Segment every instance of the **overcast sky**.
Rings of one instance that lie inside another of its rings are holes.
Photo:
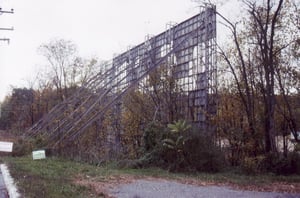
[[[150,34],[154,35],[164,31],[167,23],[171,21],[176,22],[180,22],[191,17],[199,12],[197,5],[190,0],[0,0],[0,7],[4,10],[14,9],[14,14],[4,14],[0,15],[0,27],[14,27],[14,31],[0,31],[0,38],[10,38],[10,44],[0,41],[0,102],[10,91],[10,86],[19,87],[28,86],[28,81],[34,77],[39,67],[45,64],[43,57],[37,53],[37,49],[41,44],[49,42],[52,38],[61,38],[73,41],[77,46],[79,51],[79,55],[87,58],[95,56],[102,60],[110,60],[114,53],[120,53],[126,50],[128,46],[133,46],[143,42],[146,35]],[[226,3],[220,7],[222,12],[226,11],[232,12],[232,6],[236,4],[227,5]]]

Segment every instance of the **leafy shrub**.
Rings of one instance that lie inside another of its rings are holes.
[[[243,162],[242,166],[242,170],[247,173],[250,174],[254,174],[262,172],[271,172],[280,175],[300,174],[300,154],[296,152],[289,152],[287,156],[283,156],[283,154],[281,153],[276,153],[254,157],[246,157]]]
[[[12,155],[15,156],[22,156],[30,154],[33,150],[39,149],[43,149],[46,141],[42,136],[37,136],[37,137],[30,139],[25,139],[21,137],[19,138],[18,139],[14,144]],[[49,149],[45,149],[46,151],[46,155],[49,156],[53,151]]]
[[[296,152],[292,152],[287,154],[289,155],[286,157],[278,157],[273,160],[271,171],[277,174],[284,175],[296,174],[300,174],[300,154]]]
[[[29,154],[32,150],[32,143],[29,141],[24,140],[23,138],[19,138],[16,143],[14,143],[12,155],[17,157],[22,156]]]
[[[169,133],[168,133],[167,137],[162,140],[163,152],[163,156],[165,160],[169,165],[169,169],[173,171],[177,171],[183,169],[187,166],[188,166],[186,156],[186,154],[184,150],[184,147],[186,143],[190,137],[187,134],[191,127],[187,122],[183,120],[178,120],[180,121],[175,122],[172,124],[168,124]]]
[[[197,171],[214,172],[218,172],[225,168],[226,164],[225,157],[222,151],[214,143],[211,136],[198,134],[199,132],[196,133],[194,132],[186,143],[184,149],[185,155],[186,153],[186,158],[190,167],[196,169]]]
[[[266,160],[265,156],[261,155],[253,157],[248,157],[246,156],[242,162],[241,166],[244,173],[245,172],[247,174],[255,174],[260,172],[263,171],[264,167],[265,160]]]
[[[226,163],[225,158],[222,152],[214,143],[212,137],[202,134],[203,132],[196,128],[192,128],[188,123],[182,120],[178,121],[168,125],[168,127],[163,127],[156,123],[151,123],[145,131],[144,137],[145,153],[139,160],[134,162],[134,166],[138,165],[143,167],[152,166],[157,166],[162,168],[166,168],[171,171],[188,171],[193,170],[215,172],[222,170]],[[132,165],[132,161],[128,164]]]
[[[121,160],[117,162],[117,167],[120,168],[140,168],[144,165],[139,161],[141,160],[137,160],[123,159],[125,160]]]
[[[152,152],[160,143],[165,133],[165,127],[159,123],[157,122],[150,122],[146,128],[145,128],[143,136],[143,144],[144,152],[147,153]]]

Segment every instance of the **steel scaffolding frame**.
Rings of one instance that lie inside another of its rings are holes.
[[[106,111],[115,106],[122,97],[131,90],[138,87],[139,84],[147,82],[148,75],[158,67],[167,66],[176,80],[181,91],[181,104],[183,104],[181,109],[187,119],[198,124],[201,128],[207,128],[208,119],[207,115],[215,113],[216,105],[217,86],[216,43],[216,16],[215,7],[207,7],[200,13],[181,23],[169,26],[166,31],[156,36],[147,38],[145,42],[115,57],[104,65],[105,71],[100,72],[90,79],[71,96],[61,103],[57,105],[46,115],[29,129],[26,134],[30,136],[42,135],[48,139],[48,146],[54,147],[64,140],[73,140],[80,135],[95,121],[101,119]]]

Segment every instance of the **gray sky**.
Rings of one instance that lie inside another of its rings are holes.
[[[176,22],[180,22],[198,13],[199,9],[196,4],[189,0],[0,0],[0,7],[4,10],[14,9],[15,14],[4,14],[0,15],[0,27],[14,27],[15,31],[0,31],[0,38],[9,38],[12,40],[8,46],[6,42],[0,42],[0,102],[10,92],[10,85],[18,87],[28,86],[28,81],[34,77],[39,67],[45,64],[43,57],[37,53],[38,46],[49,41],[54,38],[62,38],[68,40],[72,40],[77,46],[79,51],[79,55],[87,58],[95,56],[102,60],[107,60],[111,59],[114,53],[120,53],[126,50],[128,46],[133,46],[143,42],[146,35],[150,33],[154,35],[164,31],[167,23],[171,21]],[[231,10],[228,13],[232,12],[232,5],[226,4],[221,6],[222,11]]]

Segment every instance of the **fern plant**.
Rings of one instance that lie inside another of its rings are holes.
[[[187,138],[184,137],[184,135],[191,127],[191,125],[187,124],[188,123],[184,120],[180,120],[176,122],[173,123],[175,124],[168,124],[168,127],[171,133],[170,137],[163,140],[163,146],[167,147],[167,148],[175,150],[178,152],[182,151],[183,146],[185,143],[187,139]]]
[[[184,145],[189,138],[185,135],[186,133],[191,127],[185,120],[180,120],[176,122],[175,122],[172,124],[168,124],[168,127],[170,131],[170,133],[169,137],[162,140],[163,146],[164,147],[169,150],[173,152],[175,156],[174,155],[173,161],[174,159],[174,164],[173,164],[176,168],[174,169],[177,169],[179,165],[185,163],[185,156],[183,152],[184,146]]]

